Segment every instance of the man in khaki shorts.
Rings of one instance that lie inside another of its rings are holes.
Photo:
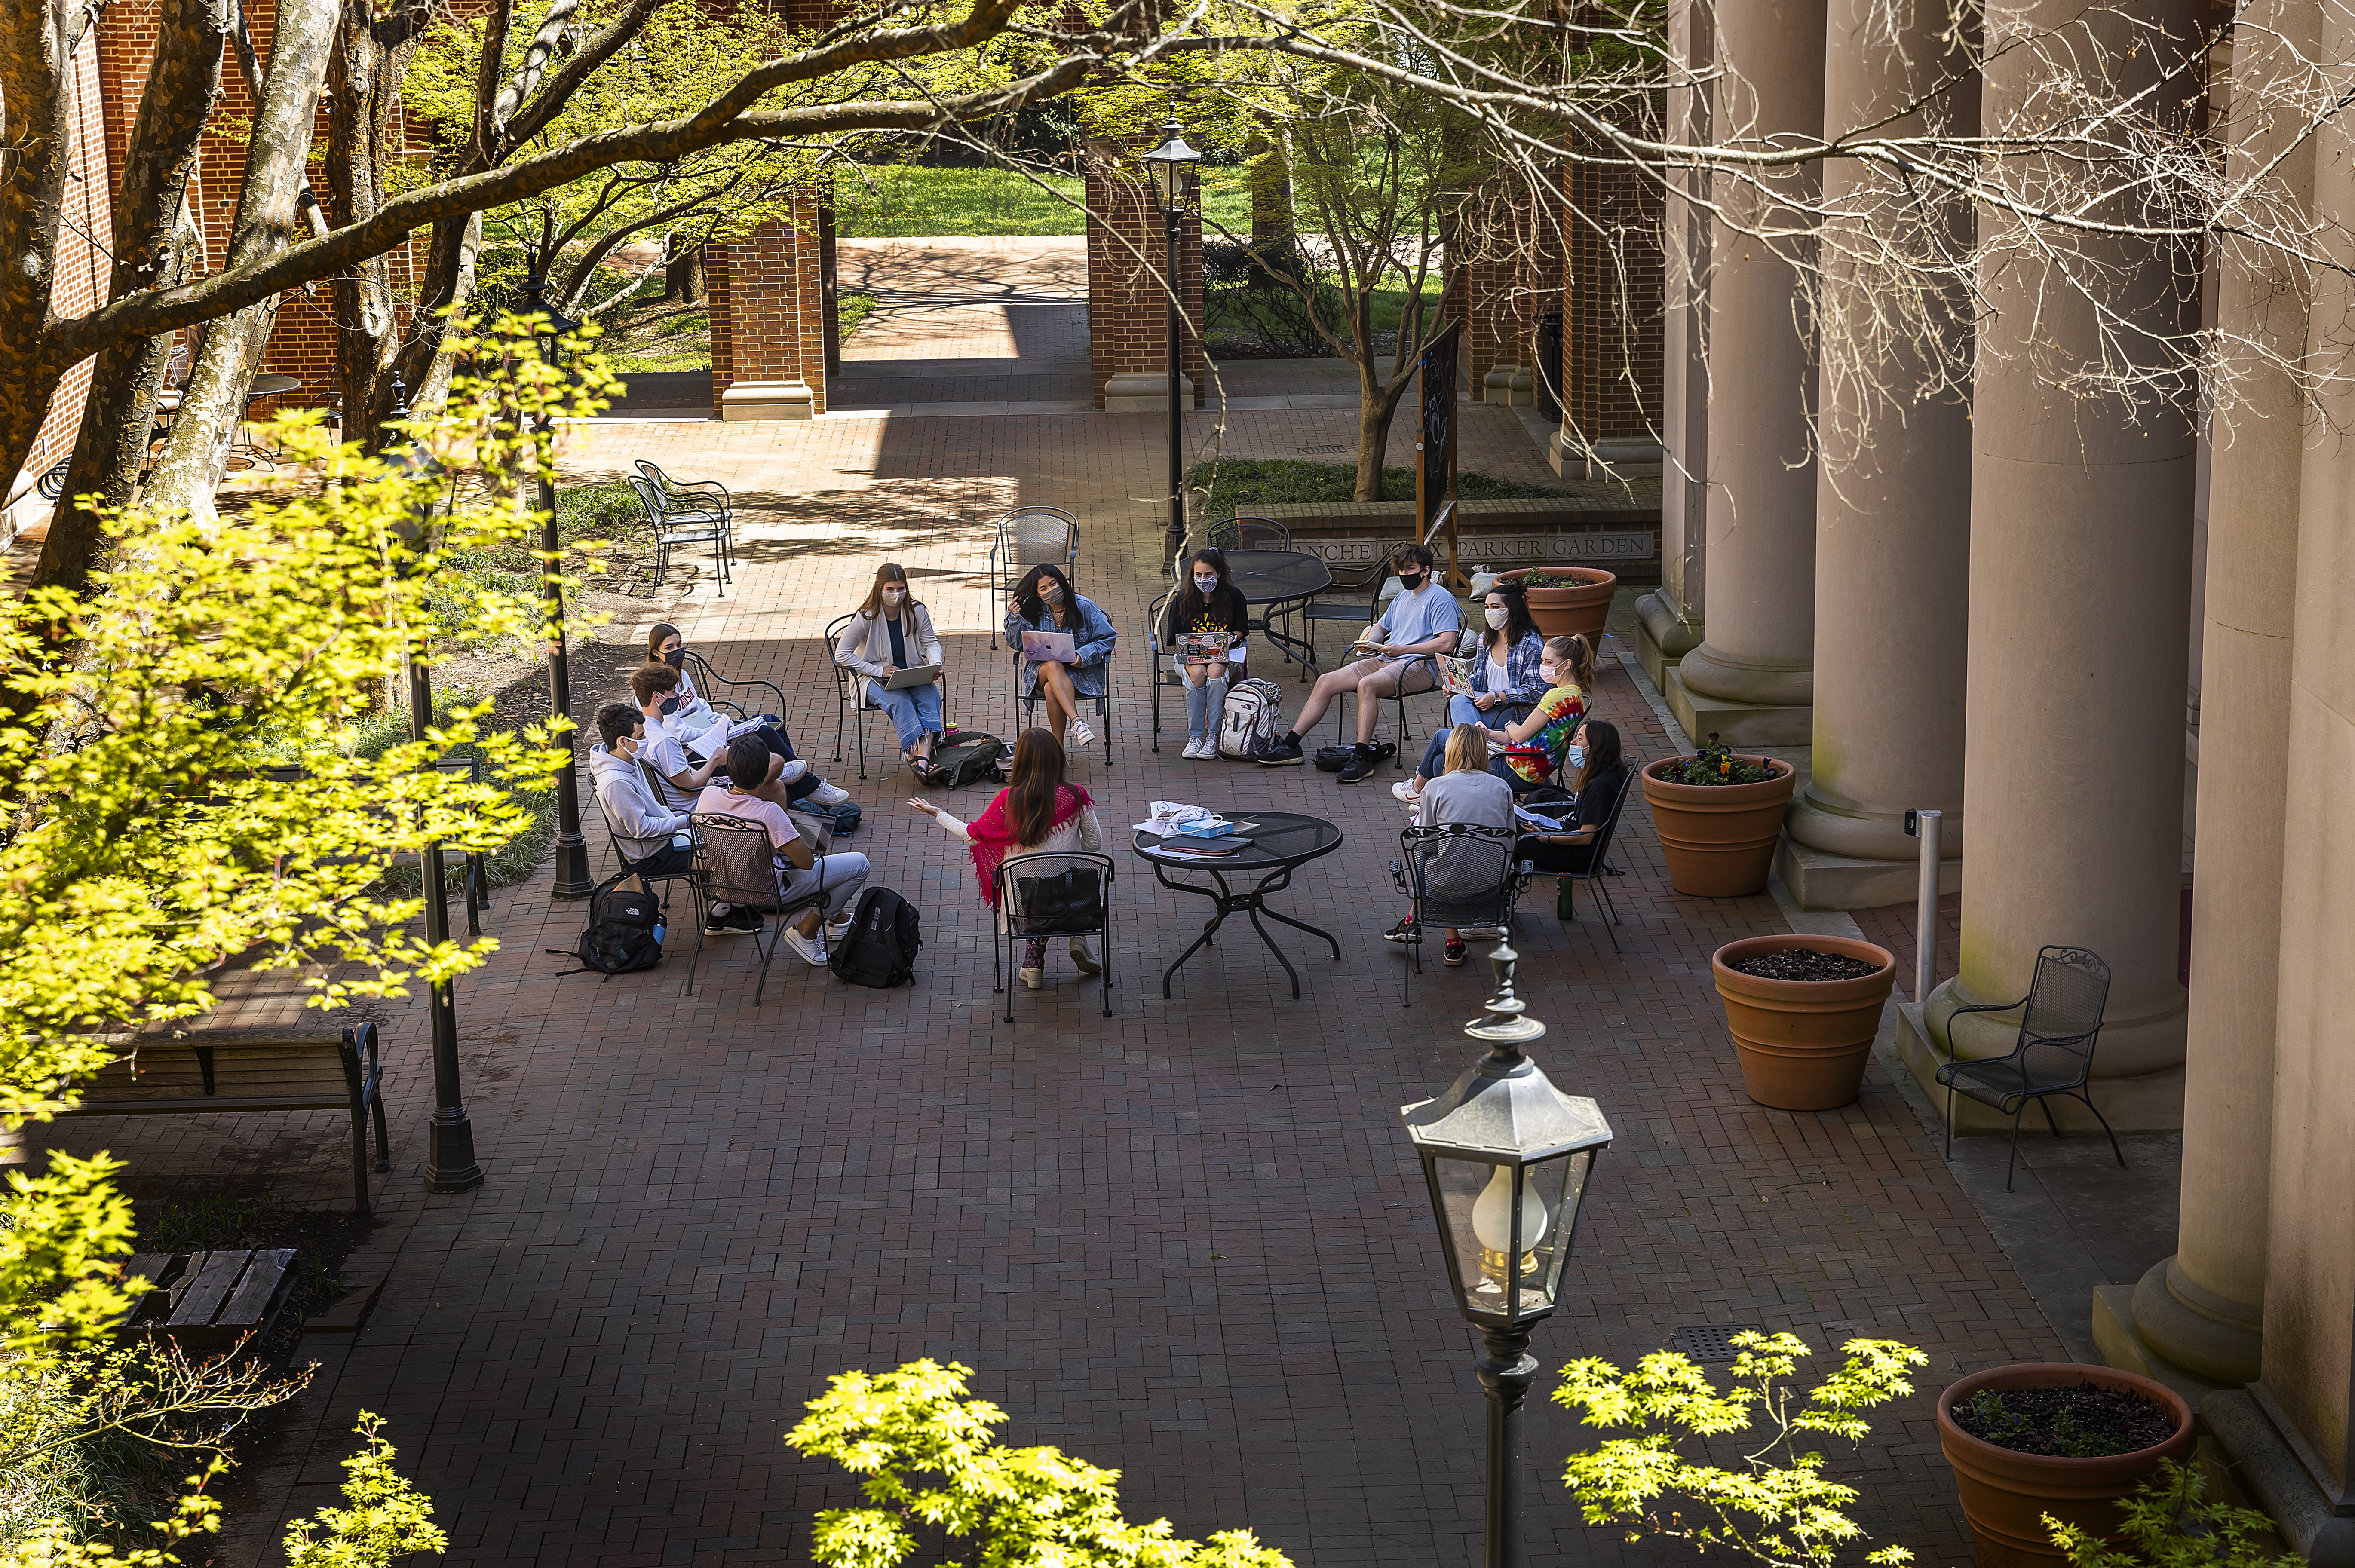
[[[1257,760],[1265,766],[1294,765],[1304,761],[1301,734],[1314,729],[1333,701],[1350,689],[1359,693],[1356,753],[1337,776],[1344,784],[1359,782],[1374,770],[1377,756],[1372,743],[1380,699],[1433,689],[1439,678],[1431,655],[1454,652],[1461,632],[1461,606],[1437,579],[1432,549],[1418,544],[1402,547],[1392,555],[1390,566],[1402,586],[1374,625],[1368,627],[1350,650],[1369,656],[1320,677],[1303,703],[1291,729]]]

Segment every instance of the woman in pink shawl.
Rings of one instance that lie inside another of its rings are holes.
[[[978,818],[967,824],[928,800],[911,798],[907,804],[969,843],[975,874],[984,901],[996,907],[997,868],[1008,858],[1034,853],[1081,850],[1101,854],[1103,836],[1090,796],[1083,788],[1065,782],[1065,749],[1047,728],[1033,728],[1020,734],[1015,748],[1011,783],[997,794]],[[1046,939],[1028,940],[1018,976],[1033,990],[1042,986]],[[1083,973],[1096,974],[1102,966],[1080,937],[1071,939],[1071,960]],[[1003,928],[1005,911],[996,913]]]

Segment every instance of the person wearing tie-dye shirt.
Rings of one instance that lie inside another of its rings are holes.
[[[1592,644],[1582,635],[1551,637],[1545,645],[1540,673],[1549,688],[1525,719],[1490,734],[1492,742],[1504,748],[1503,755],[1490,767],[1511,786],[1517,797],[1544,783],[1560,769],[1572,739],[1586,715],[1594,677]]]

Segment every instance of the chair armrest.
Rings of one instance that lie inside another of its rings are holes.
[[[1965,1007],[1956,1008],[1952,1016],[1972,1013],[2000,1012],[2011,1011],[2025,1006],[2029,998],[2024,997],[2012,1004],[1987,1004]]]

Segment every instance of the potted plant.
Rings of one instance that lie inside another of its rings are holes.
[[[2170,1460],[2187,1459],[2193,1446],[2192,1414],[2186,1400],[2155,1380],[2106,1367],[2070,1363],[2022,1363],[1990,1369],[1958,1380],[1939,1397],[1936,1413],[1942,1450],[1955,1471],[1962,1505],[1974,1534],[1981,1568],[2059,1568],[2065,1555],[2045,1517],[2095,1537],[2115,1539],[2125,1523],[2117,1506]]]
[[[1681,893],[1710,898],[1753,894],[1764,889],[1796,775],[1791,765],[1779,760],[1735,754],[1712,731],[1698,752],[1652,763],[1640,774],[1673,889]]]
[[[1583,635],[1598,651],[1617,581],[1614,573],[1593,567],[1543,566],[1504,571],[1496,576],[1498,585],[1519,584],[1525,591],[1528,609],[1539,631],[1547,636]]]
[[[1855,1101],[1884,1005],[1894,983],[1894,956],[1879,945],[1855,939],[1791,934],[1745,938],[1724,945],[1712,955],[1712,972],[1737,1051],[1748,1097],[1764,1105],[1793,1111],[1823,1111]]]

